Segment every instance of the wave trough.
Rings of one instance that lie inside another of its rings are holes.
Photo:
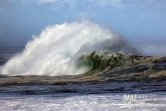
[[[4,74],[12,76],[15,75],[42,75],[53,76],[68,75],[72,75],[81,74],[86,72],[90,69],[85,68],[79,69],[75,68],[75,61],[78,57],[79,56],[85,53],[87,53],[95,51],[104,51],[102,50],[108,51],[111,53],[115,52],[128,53],[134,54],[137,53],[136,49],[131,46],[126,39],[119,34],[116,33],[108,29],[106,29],[99,25],[90,21],[81,21],[83,22],[78,22],[66,23],[59,25],[55,25],[49,26],[44,29],[39,36],[33,36],[32,40],[28,42],[23,52],[16,55],[8,61],[5,65],[1,67],[1,74]]]

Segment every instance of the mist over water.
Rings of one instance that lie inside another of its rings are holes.
[[[74,67],[74,63],[77,58],[84,53],[86,53],[94,51],[101,51],[105,50],[111,52],[111,53],[115,52],[128,53],[133,54],[137,53],[137,50],[129,44],[127,40],[119,34],[118,34],[114,32],[109,29],[106,29],[99,25],[90,21],[86,21],[68,23],[64,23],[60,25],[54,25],[46,27],[41,33],[41,34],[37,36],[33,36],[33,39],[27,43],[26,47],[25,47],[24,51],[16,55],[8,61],[5,65],[0,68],[0,72],[1,74],[14,75],[46,75],[50,76],[63,75],[72,75],[81,74],[86,72],[90,69],[86,69],[78,70]]]

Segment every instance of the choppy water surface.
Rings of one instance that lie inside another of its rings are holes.
[[[131,88],[132,85],[138,85],[139,83],[110,83],[97,84],[95,85],[91,83],[92,84],[88,84],[84,83],[86,84],[74,84],[61,86],[57,85],[35,86],[4,86],[0,87],[0,111],[134,111],[165,111],[166,107],[166,93],[163,88],[164,88],[164,86],[160,87],[160,88],[148,86],[149,87],[141,85],[141,87],[135,88]],[[123,90],[118,87],[123,87],[123,84],[125,88]],[[150,88],[152,90],[147,90]],[[163,91],[160,90],[163,89]]]
[[[69,95],[64,94],[60,94],[42,95],[0,95],[0,111],[134,111],[165,111],[166,107],[166,93],[157,93],[155,94],[153,99],[144,98],[138,99],[134,101],[133,100],[127,101],[124,99],[125,94],[119,93],[107,93],[103,94],[85,94],[81,95],[75,94],[67,94]]]
[[[157,83],[150,85],[146,84],[132,83],[110,83],[105,82],[103,83],[90,83],[67,85],[57,86],[59,85],[47,86],[0,86],[0,111],[165,111],[166,107],[166,97],[165,82],[161,83],[163,85],[156,85]],[[17,52],[21,51],[22,48],[11,49],[7,48],[0,48],[0,63],[4,64],[5,62]]]

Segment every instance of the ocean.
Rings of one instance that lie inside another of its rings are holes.
[[[141,87],[137,87],[133,85],[133,89],[128,88],[132,83],[104,82],[101,81],[101,84],[97,84],[96,82],[90,82],[86,84],[84,82],[80,82],[80,84],[66,85],[32,85],[25,84],[21,85],[11,84],[5,84],[0,86],[0,111],[165,111],[166,107],[166,91],[165,93],[166,84],[165,82],[161,83],[162,85],[151,84],[151,86],[146,82],[143,86],[140,82],[135,83]],[[121,52],[132,53],[136,54],[135,48],[131,47],[127,40],[118,34],[116,34],[111,31],[104,29],[100,26],[94,23],[88,22],[78,23],[77,22],[71,23],[65,23],[61,25],[56,25],[51,27],[47,27],[41,34],[39,37],[35,37],[26,45],[26,49],[27,50],[23,51],[24,47],[0,47],[0,64],[3,68],[2,73],[5,74],[20,76],[36,74],[36,75],[58,76],[67,72],[73,72],[73,70],[68,71],[73,68],[71,64],[79,54],[83,54],[85,52],[91,52],[95,50],[104,50],[109,49],[110,52]],[[20,55],[18,55],[13,58],[14,55],[20,53]],[[8,64],[6,66],[5,63],[9,60]],[[0,79],[5,81],[2,77]],[[79,74],[78,72],[75,74]]]
[[[1,86],[0,89],[0,111],[134,111],[165,111],[166,107],[166,92],[161,91],[152,92],[143,90],[141,91],[137,90],[130,92],[130,90],[126,92],[122,92],[117,90],[113,92],[114,91],[102,91],[102,89],[104,85],[101,87],[97,87],[97,90],[101,90],[96,92],[96,88],[91,87],[88,89],[89,85],[87,85],[87,91],[91,91],[88,94],[84,89],[82,92],[78,91],[79,92],[65,91],[67,92],[62,91],[56,92],[57,91],[50,92],[50,90],[55,90],[59,88],[59,86],[56,87],[54,86]],[[9,59],[17,53],[21,52],[23,49],[23,47],[0,47],[0,62],[2,66],[8,59]],[[80,87],[81,87],[86,90],[86,84],[83,88],[79,83],[76,87],[79,87],[74,90],[80,90]],[[63,89],[64,86],[60,86]],[[148,87],[147,85],[147,89],[148,91]],[[92,87],[94,84],[93,82]],[[109,87],[108,84],[107,87]]]
[[[128,98],[128,101],[126,101],[124,93],[112,93],[92,94],[70,94],[64,93],[58,94],[32,95],[34,94],[29,95],[21,94],[23,95],[17,94],[0,94],[0,110],[3,111],[165,111],[166,107],[166,93],[160,92],[161,93],[145,94],[141,98],[133,99],[132,97]]]
[[[5,46],[7,47],[0,47],[0,65],[4,65],[8,60],[16,54],[20,52],[22,52],[22,51],[24,48],[24,46],[17,46],[9,47]]]

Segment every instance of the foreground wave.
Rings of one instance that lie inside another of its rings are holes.
[[[102,27],[99,25],[89,21],[84,21],[80,22],[66,23],[60,25],[56,25],[50,26],[43,30],[39,36],[34,36],[32,40],[28,42],[23,52],[18,54],[8,61],[4,66],[0,68],[1,69],[0,73],[13,76],[14,75],[45,75],[49,76],[70,75],[75,75],[85,73],[92,69],[90,68],[92,67],[85,67],[79,68],[75,67],[75,62],[78,57],[83,54],[95,51],[101,51],[105,50],[111,53],[113,52],[130,53],[137,53],[137,51],[132,47],[128,44],[127,40],[120,35]]]
[[[13,96],[9,95],[5,96],[4,95],[0,96],[1,97],[0,104],[1,104],[0,109],[2,111],[28,111],[39,111],[37,110],[44,111],[79,111],[128,111],[163,111],[166,107],[166,94],[164,93],[159,94],[155,94],[155,99],[150,101],[149,102],[149,98],[144,98],[144,97],[136,101],[127,102],[122,98],[124,98],[124,94],[114,94],[110,93],[111,94],[86,95],[75,95],[67,97],[63,97],[67,95],[64,95],[59,97],[59,93],[58,95],[43,96],[25,96],[21,95],[21,97],[19,96]],[[151,94],[149,94],[144,95],[147,96]]]

